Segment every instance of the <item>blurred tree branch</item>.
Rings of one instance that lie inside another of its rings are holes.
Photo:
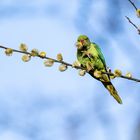
[[[128,16],[125,16],[129,23],[134,27],[135,27],[135,28],[138,32],[139,36],[140,34],[140,29],[137,25],[132,22]],[[135,4],[135,3],[130,0],[128,0],[133,7],[134,7],[138,18],[140,18],[140,9],[138,9]]]
[[[135,2],[133,2],[130,0],[128,0],[132,5],[135,9],[137,12],[137,8],[138,9],[134,3]]]
[[[131,24],[137,29],[138,33],[139,35],[140,33],[140,29],[137,27],[139,26],[137,26],[131,21],[129,17],[125,16],[129,23]]]

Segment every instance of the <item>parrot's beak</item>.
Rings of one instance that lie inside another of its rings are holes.
[[[83,45],[81,42],[76,42],[76,45],[77,49],[82,49]]]

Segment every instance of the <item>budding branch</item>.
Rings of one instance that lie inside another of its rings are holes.
[[[63,64],[70,67],[77,69],[86,70],[87,71],[84,67],[78,66],[74,66],[71,64],[64,61],[59,61],[56,59],[45,56],[46,57],[42,57],[39,55],[35,56],[38,57],[42,59],[50,59],[57,63]],[[137,81],[135,82],[140,82],[140,79],[132,78],[133,77],[128,77],[123,75],[117,76],[113,73],[111,72],[102,72],[102,74],[106,74],[111,76],[123,78],[128,80]],[[32,56],[31,55],[31,53],[29,52],[22,51],[14,49],[13,50],[12,48],[13,52],[24,54]],[[2,46],[0,46],[1,49],[6,49],[4,50],[8,49],[8,47]]]

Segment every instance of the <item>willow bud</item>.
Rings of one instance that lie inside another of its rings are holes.
[[[21,50],[19,51],[27,52],[28,48],[26,44],[22,43],[21,42],[19,49]]]
[[[25,54],[27,55],[23,55],[22,57],[22,61],[26,62],[30,61],[31,57],[32,56]]]
[[[9,48],[8,47],[5,51],[5,53],[7,56],[11,56],[13,53],[13,49]]]
[[[127,74],[126,72],[126,77],[131,78],[132,78],[132,75],[129,71]]]
[[[57,60],[59,61],[63,61],[63,57],[61,53],[60,53],[58,54],[57,55]]]
[[[31,56],[38,56],[39,55],[39,51],[36,49],[32,49],[31,52]]]
[[[80,76],[84,76],[86,74],[86,70],[79,70],[79,74]]]
[[[54,62],[54,60],[50,59],[44,61],[44,65],[49,67],[53,66]]]
[[[78,60],[76,61],[72,64],[72,67],[80,67],[81,65]]]
[[[123,75],[122,74],[121,70],[116,69],[114,72],[115,76],[119,77],[119,76]]]
[[[68,67],[66,66],[68,65],[62,64],[59,66],[59,71],[63,72],[63,71],[67,70]]]
[[[140,18],[140,9],[137,9],[136,12],[137,17]]]
[[[39,56],[43,58],[47,57],[46,56],[46,52],[43,52],[43,51],[39,53]]]
[[[95,70],[94,73],[93,73],[96,78],[101,78],[102,76],[102,75],[101,71]]]

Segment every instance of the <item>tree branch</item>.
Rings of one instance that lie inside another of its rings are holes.
[[[135,81],[136,82],[140,82],[140,79],[135,78],[131,77],[123,76],[125,75],[119,75],[121,76],[116,76],[122,78],[129,80]],[[111,76],[115,76],[115,74],[110,72],[102,72],[103,74],[107,74]]]
[[[72,66],[74,65],[64,61],[60,61],[56,59],[49,57],[45,57],[47,56],[42,57],[39,55],[35,56],[38,57],[42,59],[48,59],[52,60],[57,63],[63,64],[70,67],[77,69],[79,69],[87,71],[88,70],[83,67],[79,66]],[[106,74],[111,76],[118,77],[125,79],[134,81],[139,82],[140,82],[140,79],[138,79],[126,76],[122,75],[116,76],[116,74],[111,72],[102,72],[102,74]],[[24,54],[32,56],[32,54],[30,52],[22,51],[14,49],[11,50],[14,52]],[[5,50],[10,48],[3,46],[0,45],[1,50],[2,49],[6,49]]]
[[[137,26],[131,21],[129,17],[125,16],[129,23],[135,27],[135,28],[138,32],[139,35],[140,33],[140,29],[137,27],[139,26]]]
[[[35,57],[38,57],[42,59],[50,59],[57,63],[63,64],[68,66],[73,67],[73,65],[64,61],[59,61],[56,59],[45,56],[46,57],[42,57],[38,55]],[[31,56],[31,53],[29,52],[22,51],[14,49],[12,49],[14,53],[15,52],[23,54],[26,54]],[[74,66],[74,68],[79,69],[85,70],[85,69],[79,66]],[[5,50],[9,48],[8,47],[2,46],[0,46],[0,48],[5,49]]]
[[[135,9],[137,12],[137,8],[138,9],[134,3],[135,2],[133,2],[130,0],[128,0]]]

